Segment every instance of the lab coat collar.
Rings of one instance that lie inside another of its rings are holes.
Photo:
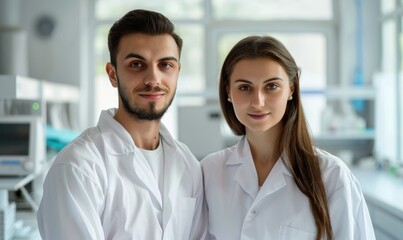
[[[181,159],[185,156],[180,151],[175,140],[169,132],[167,128],[161,123],[160,130],[160,134],[162,138],[164,149],[164,192],[163,196],[167,197],[163,203],[157,183],[154,178],[150,168],[145,166],[145,161],[138,161],[137,158],[141,158],[143,157],[140,151],[135,145],[130,135],[121,124],[116,121],[113,117],[118,109],[109,109],[102,111],[98,125],[101,132],[105,139],[108,139],[108,143],[105,147],[107,154],[117,156],[134,156],[133,164],[138,180],[144,184],[152,196],[156,199],[163,211],[163,226],[165,227],[168,223],[174,207],[176,203],[176,197],[179,187],[179,183],[184,175],[185,167],[184,162],[188,159]]]
[[[229,167],[233,166],[237,166],[238,168],[234,176],[234,181],[238,183],[245,192],[254,199],[259,191],[258,186],[257,175],[253,161],[250,149],[249,144],[245,137],[243,137],[236,146],[236,150],[231,153],[228,159],[225,164]]]
[[[114,161],[120,161],[126,171],[134,171],[135,180],[141,182],[145,188],[150,193],[150,197],[157,203],[159,209],[162,209],[162,198],[158,188],[158,184],[152,172],[140,150],[136,146],[132,138],[125,128],[113,118],[117,110],[115,108],[102,111],[98,124],[98,127],[102,134],[105,144],[105,152],[107,156],[107,160]]]
[[[241,187],[244,191],[254,199],[257,197],[261,198],[273,193],[284,187],[286,184],[285,175],[292,176],[289,170],[286,166],[284,161],[286,160],[284,152],[277,161],[259,192],[257,173],[254,164],[249,144],[246,138],[243,137],[236,146],[236,151],[232,152],[225,164],[228,166],[234,166],[239,165],[236,174],[234,175],[234,179]]]
[[[288,177],[289,173],[288,169],[285,167],[282,156],[280,157],[275,164],[270,172],[261,188],[256,200],[257,202],[261,199],[278,191],[287,185],[287,182],[285,178]]]
[[[102,111],[98,122],[98,126],[101,132],[105,139],[108,139],[108,146],[105,146],[106,150],[109,155],[120,155],[130,153],[138,150],[132,138],[125,128],[118,122],[113,118],[117,110],[115,107],[110,109]],[[160,134],[165,141],[163,146],[167,147],[176,148],[175,141],[165,126],[161,122],[160,130]]]
[[[112,109],[104,110],[101,113],[100,118],[98,122],[98,127],[102,134],[104,139],[108,139],[108,144],[104,147],[108,155],[122,155],[134,152],[136,147],[133,140],[130,135],[122,125],[114,119],[114,114],[115,116],[117,109],[113,107]]]

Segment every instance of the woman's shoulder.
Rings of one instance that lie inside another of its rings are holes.
[[[324,183],[329,192],[335,191],[340,188],[344,186],[357,183],[357,181],[347,164],[343,160],[336,156],[324,150],[316,148],[315,151],[320,163],[321,170]]]
[[[201,164],[203,168],[215,167],[220,165],[224,165],[227,160],[233,157],[234,153],[235,154],[238,147],[239,143],[237,144],[209,154],[201,160]]]

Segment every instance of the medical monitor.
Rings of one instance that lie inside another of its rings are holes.
[[[0,176],[21,176],[26,175],[40,171],[45,155],[45,144],[43,123],[40,116],[24,116],[18,115],[16,116],[12,115],[10,116],[0,116]]]

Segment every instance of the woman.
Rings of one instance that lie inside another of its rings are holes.
[[[375,239],[370,216],[359,184],[346,165],[338,158],[322,150],[314,148],[302,107],[299,83],[300,73],[294,59],[283,45],[276,39],[266,36],[251,36],[240,41],[231,50],[225,60],[221,71],[219,91],[220,102],[224,117],[234,133],[244,137],[234,146],[212,154],[202,160],[206,201],[209,217],[209,233],[213,239],[288,239],[338,239],[342,240],[353,239]]]

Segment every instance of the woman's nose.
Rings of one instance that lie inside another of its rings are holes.
[[[257,91],[252,95],[251,104],[252,105],[258,107],[264,106],[265,104],[265,96],[262,92],[258,91]]]

